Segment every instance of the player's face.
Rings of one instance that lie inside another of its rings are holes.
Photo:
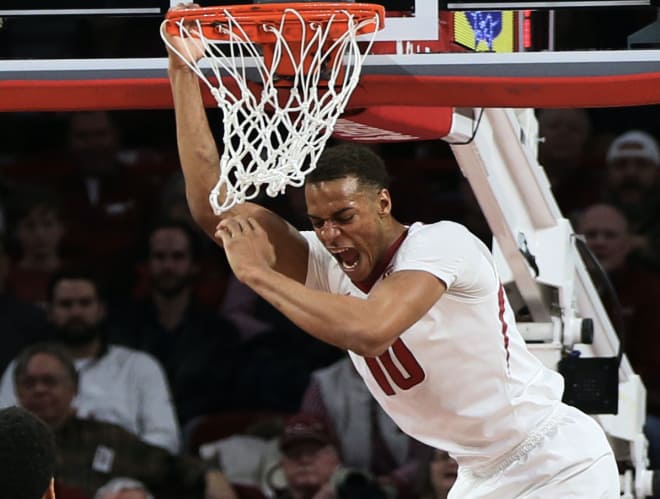
[[[335,180],[307,184],[305,190],[308,217],[318,237],[339,263],[344,272],[354,281],[358,282],[367,280],[388,249],[390,243],[385,232],[384,219],[390,213],[391,204],[388,191],[384,189],[378,190],[372,187],[362,187],[354,176]]]
[[[71,403],[75,395],[75,386],[62,363],[53,355],[46,353],[38,353],[33,356],[28,363],[25,373],[18,377],[16,385],[18,399],[22,407],[36,415],[49,424],[55,426],[66,419],[71,412]]]

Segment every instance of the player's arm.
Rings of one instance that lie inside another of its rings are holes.
[[[382,353],[407,329],[419,320],[444,293],[445,285],[440,279],[424,271],[399,271],[377,284],[367,299],[332,294],[308,288],[280,273],[270,265],[275,259],[265,233],[254,220],[239,218],[224,221],[216,235],[223,239],[229,261],[236,276],[301,328],[321,340],[364,356],[376,356]],[[238,232],[251,232],[251,237],[233,237]]]
[[[277,253],[276,269],[301,282],[305,279],[307,256],[307,244],[303,237],[289,224],[271,211],[253,203],[242,203],[220,216],[214,215],[209,202],[209,194],[217,182],[219,175],[220,155],[208,122],[197,75],[175,54],[168,50],[168,71],[173,96],[176,125],[177,143],[181,165],[185,180],[187,200],[193,219],[212,238],[218,223],[222,218],[239,214],[256,218],[268,233]],[[167,35],[169,41],[182,54],[189,54],[196,60],[203,56],[203,50],[199,42],[193,38],[183,39],[177,36]],[[193,4],[173,8],[177,9],[196,6]]]

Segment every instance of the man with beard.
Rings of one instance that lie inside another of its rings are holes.
[[[655,138],[644,131],[634,130],[625,133],[616,138],[609,147],[607,155],[607,175],[606,180],[607,196],[610,202],[623,212],[630,224],[632,257],[656,270],[660,270],[660,225],[657,214],[660,209],[660,149]]]
[[[98,284],[92,275],[83,271],[64,270],[57,273],[50,282],[48,292],[48,318],[53,330],[54,338],[63,345],[75,360],[80,379],[80,388],[74,403],[79,417],[99,420],[117,424],[149,443],[177,452],[179,448],[179,431],[169,390],[162,368],[150,355],[126,347],[108,344],[105,325],[106,310]],[[0,383],[0,407],[16,405],[16,393],[13,381],[15,361],[7,367]]]
[[[148,257],[146,266],[149,280],[149,297],[130,304],[119,315],[120,326],[114,329],[122,334],[117,341],[145,351],[156,357],[164,367],[172,392],[180,423],[183,426],[194,417],[231,408],[232,404],[231,388],[239,334],[231,323],[220,318],[215,310],[206,307],[196,298],[193,288],[198,271],[197,256],[197,243],[194,232],[185,223],[176,221],[164,221],[155,226],[150,232],[148,238]]]

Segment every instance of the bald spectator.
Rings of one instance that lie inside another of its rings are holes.
[[[54,435],[51,430],[41,419],[22,409],[15,407],[0,410],[0,489],[2,496],[8,499],[55,499],[54,486],[54,480],[56,465],[56,452]]]
[[[647,389],[647,430],[659,432],[656,436],[650,437],[651,451],[657,466],[660,463],[660,392],[660,276],[656,273],[649,271],[630,258],[632,243],[627,221],[622,212],[612,205],[599,204],[590,206],[582,212],[577,221],[576,228],[577,232],[584,235],[588,245],[607,273],[621,304],[620,312],[626,334],[624,349],[634,369],[641,377]],[[601,292],[602,298],[614,325],[618,323],[619,312],[615,308],[611,298]],[[602,281],[595,276],[594,282]]]
[[[155,499],[149,491],[144,484],[136,480],[129,478],[120,477],[113,479],[98,490],[93,499]]]
[[[607,177],[606,194],[609,201],[623,212],[630,224],[631,238],[630,242],[632,255],[645,264],[660,270],[660,220],[658,216],[660,212],[660,149],[656,140],[653,136],[643,131],[635,130],[622,134],[613,141],[607,152]]]

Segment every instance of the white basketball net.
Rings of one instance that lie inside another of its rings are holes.
[[[214,213],[220,214],[245,201],[255,198],[263,185],[271,198],[284,192],[287,186],[302,186],[307,173],[314,169],[323,149],[359,80],[361,67],[379,28],[379,16],[359,22],[348,10],[337,10],[324,25],[307,22],[295,9],[286,8],[279,25],[265,24],[260,28],[270,32],[276,37],[272,64],[266,67],[258,44],[251,41],[240,23],[226,10],[227,21],[217,27],[229,41],[210,40],[202,32],[200,21],[188,21],[184,18],[176,22],[180,37],[193,37],[200,40],[205,52],[203,59],[195,63],[189,49],[183,54],[171,46],[164,34],[165,22],[161,28],[164,41],[198,76],[208,87],[223,112],[224,135],[219,178],[209,197]],[[275,85],[278,78],[275,73],[282,59],[294,66],[294,78],[285,90]],[[292,22],[299,23],[303,33],[300,47],[292,48],[283,33]],[[358,47],[357,34],[370,23],[375,25],[363,54]],[[256,96],[248,87],[248,70],[251,63],[263,92]],[[330,27],[336,22],[348,25],[345,33],[336,40],[329,39]],[[237,92],[223,84],[222,74],[230,75],[238,86]],[[211,71],[203,71],[201,61],[208,61]],[[344,71],[343,80],[339,77],[343,62]],[[210,76],[217,80],[215,84],[208,80]]]

